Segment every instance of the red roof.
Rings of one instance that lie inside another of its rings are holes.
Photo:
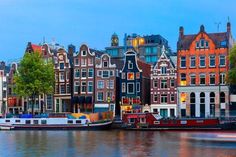
[[[39,52],[41,55],[42,51],[42,47],[40,46],[35,44],[31,44],[33,51],[34,52]]]
[[[150,78],[151,70],[151,65],[146,63],[145,62],[138,59],[137,61],[138,65],[138,66],[142,71],[143,78],[144,77]]]

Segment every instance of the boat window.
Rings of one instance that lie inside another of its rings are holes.
[[[146,123],[146,119],[144,118],[140,118],[140,123]]]
[[[203,123],[203,120],[197,120],[197,123]]]
[[[47,124],[47,121],[45,120],[41,120],[41,124]]]
[[[76,124],[81,124],[81,120],[76,120]]]
[[[135,118],[130,118],[129,121],[129,123],[135,123]]]
[[[180,124],[187,124],[187,121],[181,121]]]
[[[20,120],[15,120],[16,123],[20,123]]]
[[[160,124],[160,121],[154,121],[154,124]]]
[[[38,124],[39,123],[38,120],[33,120],[33,124]]]
[[[168,124],[168,120],[163,120],[162,123],[164,124]]]
[[[172,122],[173,124],[177,124],[177,120],[173,120]]]
[[[68,124],[73,124],[73,120],[68,120]]]
[[[10,122],[10,120],[5,120],[5,122]]]
[[[31,124],[31,121],[30,120],[26,120],[25,123],[26,124]]]

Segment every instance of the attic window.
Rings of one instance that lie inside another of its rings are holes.
[[[133,69],[133,63],[129,62],[128,65],[128,69]]]
[[[225,47],[227,45],[226,42],[227,41],[221,41],[221,46]]]
[[[86,56],[87,55],[85,50],[83,50],[81,54],[82,56]]]
[[[200,47],[203,48],[204,48],[204,44],[205,40],[203,39],[201,39],[200,42]]]
[[[199,42],[196,42],[196,48],[199,48]]]

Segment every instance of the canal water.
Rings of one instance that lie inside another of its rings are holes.
[[[160,132],[156,131],[124,131],[115,130],[111,131],[0,131],[0,157],[55,157],[111,157],[147,157],[151,156],[158,157],[236,157],[236,142],[209,141],[204,139],[211,136],[213,134],[225,134],[229,137],[232,136],[236,136],[236,133],[220,132],[215,132],[211,133],[207,132],[184,132],[164,131]]]

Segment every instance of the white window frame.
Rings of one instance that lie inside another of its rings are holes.
[[[210,55],[209,58],[209,67],[216,67],[216,56],[214,55]],[[214,57],[214,60],[215,64],[213,65],[211,65],[211,57]]]
[[[213,75],[214,79],[216,75],[212,73],[213,74],[209,74],[209,85],[215,85],[216,83],[216,79],[215,79],[215,83],[213,84],[211,84],[211,75],[212,77]]]
[[[140,92],[140,82],[137,82],[136,85],[136,91],[139,92]]]
[[[199,77],[199,84],[202,85],[206,85],[206,74],[200,74]],[[204,76],[205,80],[205,83],[203,84],[201,84],[201,79],[202,77],[200,76]]]
[[[199,56],[199,67],[202,68],[206,67],[206,56]],[[204,66],[201,65],[201,57],[204,57]]]
[[[219,66],[222,67],[226,66],[226,56],[224,55],[220,55],[219,60]],[[221,57],[224,57],[224,65],[221,65],[220,63]]]
[[[97,92],[97,101],[104,101],[104,92]],[[102,99],[99,99],[99,95],[98,97],[99,93],[102,93]]]
[[[122,85],[122,93],[125,93],[126,91],[126,83],[123,82]]]
[[[135,84],[134,83],[127,83],[127,94],[134,94],[135,93],[135,89],[133,89],[133,92],[129,92],[129,85],[133,84],[131,85],[133,85],[133,88],[135,88]]]
[[[195,68],[196,66],[196,56],[190,56],[190,68]],[[192,63],[193,57],[195,61],[195,65],[193,66],[192,67]]]
[[[104,84],[104,80],[98,80],[97,83],[97,89],[104,89]],[[99,82],[102,82],[103,86],[103,87],[99,87]]]
[[[82,50],[81,52],[81,56],[87,56],[87,51],[86,50]]]
[[[128,69],[133,69],[133,64],[130,60],[128,63]]]
[[[94,91],[93,87],[93,81],[88,81],[87,86],[87,92],[89,93],[93,93],[93,89]],[[92,91],[89,91],[89,87],[90,85],[88,84],[92,83],[91,86],[92,84]]]

